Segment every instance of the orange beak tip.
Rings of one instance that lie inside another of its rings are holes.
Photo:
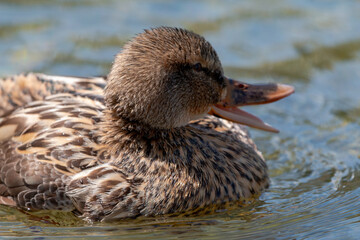
[[[279,93],[280,92],[282,93],[282,97],[286,97],[294,93],[295,92],[295,88],[293,86],[284,84],[277,84],[278,86]]]
[[[268,93],[266,97],[268,99],[261,103],[261,102],[258,104],[267,103],[271,103],[277,101],[286,97],[294,93],[295,92],[295,88],[292,86],[284,84],[276,84],[276,91],[275,91],[272,93]]]

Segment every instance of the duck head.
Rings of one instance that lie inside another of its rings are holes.
[[[125,45],[123,49],[116,57],[108,77],[108,83],[105,89],[105,100],[108,108],[120,118],[146,125],[156,129],[169,129],[184,126],[192,120],[199,119],[208,113],[216,115],[232,121],[265,130],[275,132],[278,131],[256,117],[239,109],[238,106],[253,104],[261,104],[275,101],[285,97],[294,92],[294,88],[290,86],[279,84],[251,85],[229,79],[224,76],[223,69],[217,54],[209,42],[199,35],[183,29],[166,27],[162,27],[144,31]]]

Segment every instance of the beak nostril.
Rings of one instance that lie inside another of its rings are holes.
[[[246,84],[240,83],[235,84],[235,86],[237,86],[235,87],[246,90],[247,88],[248,90],[248,85]]]

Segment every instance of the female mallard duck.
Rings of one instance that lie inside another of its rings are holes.
[[[107,79],[59,77],[36,74],[23,75],[1,80],[0,85],[0,192],[0,203],[32,210],[43,209],[53,209],[79,212],[88,220],[111,220],[142,215],[153,215],[185,211],[211,204],[248,198],[261,192],[269,183],[266,164],[262,156],[240,123],[270,131],[276,130],[255,117],[238,109],[237,106],[271,102],[289,95],[295,90],[291,87],[279,84],[251,85],[224,78],[222,66],[214,49],[203,37],[183,29],[160,27],[140,34],[127,44],[116,58]],[[228,120],[206,115],[209,113]]]

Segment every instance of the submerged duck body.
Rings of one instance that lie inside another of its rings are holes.
[[[259,193],[269,185],[266,163],[244,127],[236,123],[213,116],[207,115],[208,112],[234,121],[249,124],[249,119],[255,122],[253,126],[267,130],[273,129],[252,116],[237,117],[236,105],[253,104],[274,101],[293,93],[293,88],[283,85],[265,85],[266,93],[257,87],[235,82],[224,77],[220,62],[210,44],[197,34],[181,29],[163,27],[145,31],[127,44],[116,58],[108,78],[84,78],[62,77],[34,74],[16,76],[0,81],[0,96],[3,100],[0,105],[0,203],[32,210],[53,209],[79,212],[85,219],[106,221],[141,215],[153,215],[180,212],[212,204],[248,198]]]

